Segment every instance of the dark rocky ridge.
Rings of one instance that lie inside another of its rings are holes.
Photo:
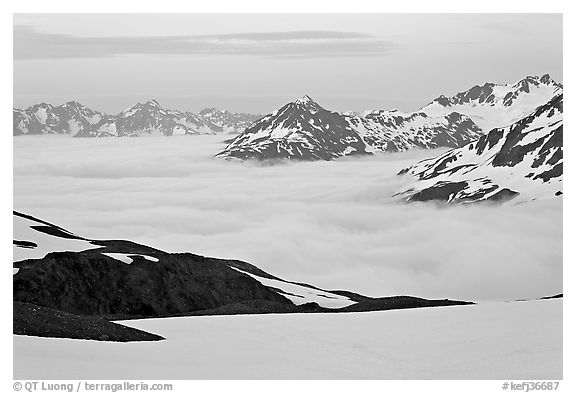
[[[121,342],[140,341],[162,341],[163,337],[108,321],[107,319],[100,317],[91,317],[72,314],[32,304],[13,301],[13,334],[42,337],[66,338]]]
[[[440,299],[432,300],[409,296],[391,296],[393,297],[372,298],[364,297],[364,299],[352,305],[336,309],[323,307],[314,302],[307,303],[297,306],[293,304],[279,304],[274,302],[258,300],[248,301],[244,301],[223,306],[218,308],[191,312],[171,316],[171,317],[194,316],[229,315],[262,314],[285,314],[308,313],[349,313],[382,311],[400,309],[425,308],[437,307],[471,305],[476,303],[465,301],[458,301],[446,299]],[[112,320],[122,319],[123,320],[135,318],[130,316],[107,316]]]
[[[438,307],[460,305],[470,305],[474,304],[473,302],[457,301],[446,299],[431,300],[409,296],[394,296],[390,297],[374,298],[362,301],[357,303],[337,310],[337,312],[364,312],[388,310],[430,307]]]
[[[287,282],[243,261],[209,258],[188,253],[170,253],[128,241],[116,240],[92,240],[81,237],[50,223],[15,211],[14,215],[30,220],[30,228],[49,236],[56,236],[63,239],[84,240],[100,247],[77,252],[52,252],[39,259],[28,259],[13,263],[13,267],[19,269],[13,277],[13,299],[15,303],[14,333],[45,336],[95,339],[119,341],[153,339],[157,338],[126,330],[119,331],[116,326],[107,324],[107,320],[194,315],[231,315],[238,314],[369,311],[402,308],[470,304],[457,301],[432,301],[412,297],[372,298],[345,290],[323,291],[327,293],[344,296],[358,303],[352,306],[335,309],[328,309],[312,302],[296,306],[278,289],[263,284],[244,272],[280,282]],[[103,253],[118,253],[131,255],[132,263],[126,264]],[[320,289],[305,283],[291,283],[307,288]]]
[[[560,294],[549,296],[545,296],[540,298],[541,300],[554,299],[563,298],[563,294],[562,293]]]
[[[20,270],[13,280],[13,300],[35,304],[79,315],[111,315],[115,314],[151,317],[163,316],[216,308],[246,300],[266,300],[281,304],[290,304],[289,300],[251,277],[228,267],[224,262],[191,254],[179,254],[151,253],[141,248],[131,247],[133,253],[150,255],[159,258],[160,262],[152,262],[140,257],[134,257],[130,265],[102,254],[101,252],[125,252],[125,247],[116,248],[112,242],[103,250],[99,249],[80,252],[61,252],[48,254],[43,259],[29,260],[13,263]]]

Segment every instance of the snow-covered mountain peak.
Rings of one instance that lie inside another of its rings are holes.
[[[528,76],[513,84],[504,84],[486,83],[482,86],[476,85],[465,91],[458,93],[452,97],[448,97],[444,95],[440,95],[423,109],[425,109],[436,103],[444,107],[446,107],[469,103],[472,104],[490,104],[494,106],[500,101],[507,102],[513,96],[517,97],[519,92],[530,93],[531,91],[530,86],[538,87],[551,86],[557,89],[562,89],[562,85],[554,81],[548,73],[541,76]]]
[[[315,104],[314,100],[308,95],[304,95],[304,96],[300,98],[295,101],[296,104],[310,104],[314,103]]]
[[[241,132],[263,116],[257,114],[237,113],[211,108],[204,109],[199,114],[177,110],[169,110],[162,108],[157,100],[150,100],[143,103],[140,102],[115,115],[106,114],[89,108],[76,101],[70,100],[64,104],[57,106],[45,103],[36,104],[25,109],[13,108],[13,135],[36,134],[67,134],[79,137],[110,137],[152,135],[170,135],[223,134],[235,134]]]
[[[408,113],[400,111],[397,109],[386,110],[384,109],[376,109],[372,110],[363,112],[360,116],[365,118],[386,117],[409,117],[417,113]],[[417,114],[420,116],[426,117],[426,114],[421,112]]]
[[[343,156],[367,154],[378,151],[400,151],[415,147],[428,148],[443,146],[458,147],[478,138],[483,133],[467,116],[451,112],[445,116],[433,118],[424,113],[403,113],[396,110],[390,111],[382,110],[372,111],[363,117],[353,113],[343,114],[325,109],[307,95],[298,100],[288,103],[254,123],[228,145],[217,157],[266,160],[271,159],[328,160]]]
[[[75,108],[73,109],[85,108],[85,106],[78,102],[73,100],[69,100],[71,101],[68,101],[64,104],[61,106],[68,108]]]
[[[132,111],[143,108],[147,108],[152,109],[152,108],[156,109],[162,109],[158,101],[154,100],[149,100],[143,103],[139,102],[130,107],[123,111],[123,113]]]
[[[316,102],[308,95],[304,95],[304,96],[294,101],[290,102],[279,109],[272,114],[279,114],[284,113],[288,114],[291,113],[295,116],[304,116],[313,115],[317,113],[327,111],[327,110]]]
[[[162,108],[161,107],[157,100],[153,99],[148,101],[143,105],[150,106],[160,108]]]
[[[54,106],[48,103],[46,103],[42,102],[34,105],[29,108],[30,109],[34,111],[34,110],[43,109],[53,108]]]
[[[213,107],[208,107],[210,108],[205,108],[203,109],[199,112],[198,113],[203,116],[206,115],[218,112],[219,113],[225,112]]]
[[[138,103],[120,113],[120,117],[128,117],[132,116],[137,113],[140,113],[149,115],[160,112],[165,112],[163,108],[159,104],[156,100],[150,100],[143,103]]]
[[[198,115],[206,119],[217,127],[219,132],[226,134],[235,134],[243,131],[255,121],[260,119],[263,116],[259,114],[237,113],[224,109],[218,109],[213,107],[209,107],[201,110]]]
[[[514,86],[519,87],[525,86],[531,84],[535,86],[546,85],[552,85],[556,87],[561,87],[562,85],[554,81],[549,74],[544,74],[540,76],[535,75],[533,76],[529,76],[517,82]]]
[[[366,154],[365,146],[359,135],[350,126],[345,117],[338,113],[327,110],[319,105],[307,95],[297,100],[289,103],[253,123],[228,145],[224,151],[220,152],[217,156],[229,158],[266,160],[273,159],[327,160],[346,155]]]
[[[538,107],[548,102],[555,96],[562,93],[563,86],[552,79],[548,73],[541,76],[528,76],[513,84],[504,84],[486,83],[482,85],[476,85],[451,97],[440,96],[420,110],[430,116],[443,116],[453,111],[468,116],[486,133],[495,128],[507,126],[528,115]]]
[[[549,74],[543,74],[539,79],[540,82],[546,84],[555,83],[557,83],[553,81]]]
[[[514,198],[520,202],[544,198],[554,198],[562,195],[563,159],[563,94],[560,94],[525,117],[508,126],[493,129],[487,134],[464,146],[445,153],[439,157],[422,161],[400,172],[413,176],[415,181],[409,189],[400,194],[408,201],[421,201],[436,200],[452,203],[466,203],[490,200],[500,202]]]

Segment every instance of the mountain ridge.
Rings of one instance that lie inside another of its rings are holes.
[[[425,160],[403,170],[398,174],[410,176],[415,179],[411,187],[397,195],[408,201],[421,201],[436,200],[449,203],[466,203],[490,200],[502,202],[512,199],[523,201],[544,198],[554,198],[562,195],[563,159],[563,94],[559,94],[527,116],[509,126],[494,129],[476,141],[460,148],[451,150],[437,157]]]
[[[325,109],[309,96],[305,96],[290,102],[260,119],[229,143],[216,157],[240,159],[274,160],[279,159],[310,160],[330,160],[344,156],[367,155],[380,151],[402,151],[414,148],[456,147],[478,138],[482,131],[466,116],[454,112],[442,117],[431,117],[424,113],[402,114],[396,111],[372,111],[363,116],[349,113],[344,114]]]
[[[13,136],[28,135],[55,134],[71,135],[77,137],[105,137],[159,135],[171,136],[176,135],[225,134],[235,134],[241,132],[251,123],[262,116],[255,114],[235,113],[224,110],[210,109],[206,108],[198,113],[183,111],[164,109],[157,100],[152,99],[143,103],[137,103],[115,115],[95,111],[75,101],[70,101],[58,106],[45,103],[36,104],[24,109],[13,108]]]
[[[457,112],[470,117],[486,134],[494,128],[507,126],[519,120],[550,100],[563,92],[563,85],[554,81],[548,73],[541,76],[528,76],[512,84],[506,84],[486,83],[482,86],[476,85],[451,97],[441,95],[423,107],[419,111],[435,116],[444,115],[450,112]]]
[[[277,313],[318,313],[357,312],[396,309],[473,304],[469,302],[444,299],[430,300],[407,296],[374,298],[343,290],[324,290],[312,285],[285,280],[270,274],[247,262],[206,257],[189,253],[170,253],[126,240],[97,240],[86,238],[33,216],[14,211],[13,301],[19,314],[14,316],[15,332],[35,335],[122,341],[157,339],[140,332],[118,330],[105,322],[122,319],[183,316],[188,315],[223,315]],[[81,326],[84,332],[70,330],[69,326]]]

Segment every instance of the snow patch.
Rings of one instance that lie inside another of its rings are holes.
[[[39,122],[44,125],[46,124],[47,118],[48,116],[46,108],[39,108],[35,113],[35,115]]]
[[[157,262],[160,260],[159,259],[151,256],[140,254],[136,254],[114,253],[105,253],[103,252],[102,254],[127,264],[131,264],[133,261],[132,257],[137,256],[143,257],[145,259],[153,262]]]
[[[299,305],[307,303],[314,302],[325,308],[341,308],[357,303],[346,297],[321,290],[315,289],[300,285],[277,280],[264,278],[241,270],[234,267],[231,268],[236,270],[253,278],[262,283],[263,285],[281,290],[280,294],[292,301],[295,305]]]
[[[72,239],[64,238],[44,233],[32,228],[32,226],[47,226],[45,225],[19,216],[13,215],[13,239],[15,240],[32,242],[36,244],[36,247],[29,248],[25,248],[13,245],[13,262],[29,259],[37,259],[42,258],[51,252],[58,252],[69,251],[78,252],[100,247],[91,243],[90,241],[81,239]]]

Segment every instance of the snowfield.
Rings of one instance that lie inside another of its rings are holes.
[[[541,301],[484,303],[478,305],[346,314],[306,314],[191,317],[126,321],[122,324],[162,335],[167,339],[159,342],[120,343],[14,336],[14,379],[421,379],[482,379],[529,380],[562,379],[562,300],[539,300]]]

